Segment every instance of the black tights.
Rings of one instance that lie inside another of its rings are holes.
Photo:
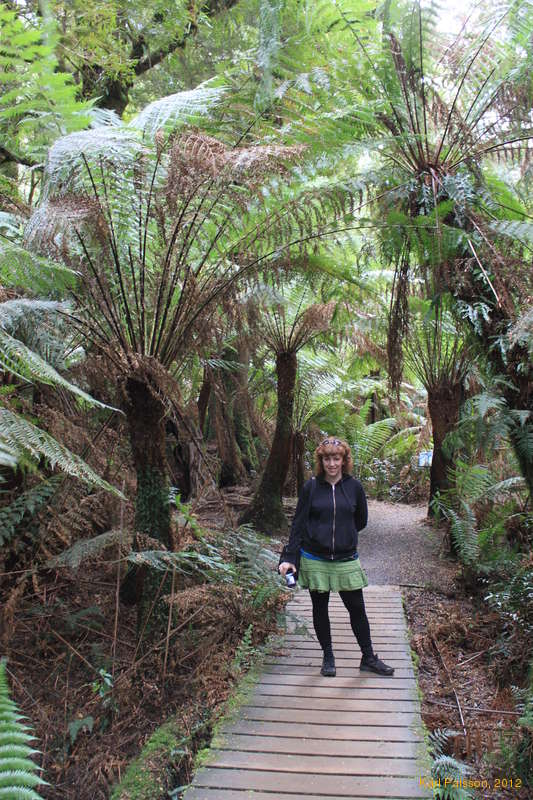
[[[362,589],[347,591],[340,591],[339,593],[344,605],[349,613],[351,626],[363,655],[371,656],[373,652],[369,624],[365,609]],[[313,623],[317,637],[322,649],[331,645],[331,632],[328,611],[329,598],[330,592],[310,591],[313,610]]]

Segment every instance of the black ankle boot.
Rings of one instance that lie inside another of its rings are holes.
[[[323,663],[322,662],[321,675],[328,677],[336,677],[336,672],[335,661],[334,656],[331,645],[324,648]]]
[[[394,668],[386,664],[380,659],[378,657],[377,653],[370,655],[363,655],[360,664],[360,670],[363,671],[373,672],[380,675],[391,676],[394,674]]]

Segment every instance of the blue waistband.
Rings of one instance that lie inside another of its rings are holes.
[[[314,560],[321,560],[330,562],[331,559],[321,557],[310,553],[302,549],[301,548],[300,553],[302,557]],[[358,553],[354,554],[353,559],[358,559]],[[350,557],[345,559],[337,559],[340,560],[352,560]]]

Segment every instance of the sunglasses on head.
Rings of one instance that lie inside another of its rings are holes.
[[[321,446],[326,445],[340,446],[342,443],[340,440],[336,439],[330,439],[326,438],[321,442]]]

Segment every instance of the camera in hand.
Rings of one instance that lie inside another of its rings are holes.
[[[294,588],[296,585],[296,578],[295,574],[293,570],[290,570],[286,572],[285,577],[286,584],[288,588]]]

